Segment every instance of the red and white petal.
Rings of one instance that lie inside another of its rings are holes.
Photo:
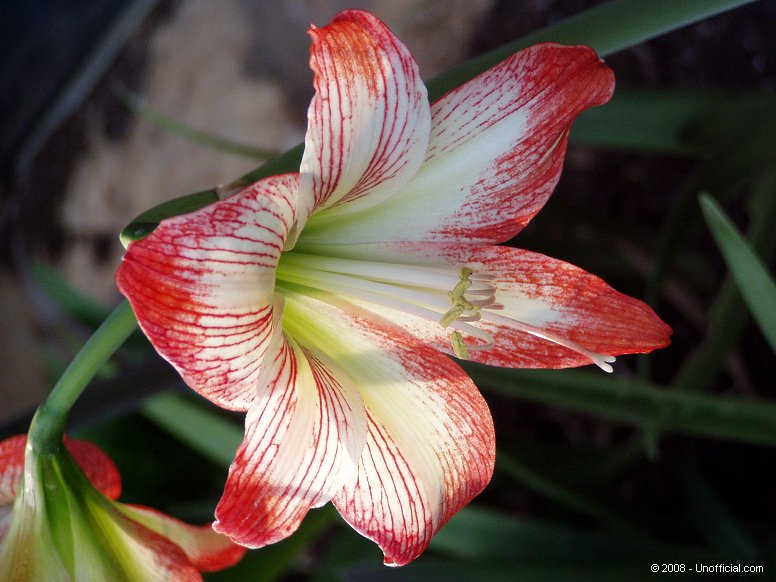
[[[491,312],[500,322],[488,321],[488,309],[482,310],[482,320],[470,324],[492,336],[494,344],[489,349],[469,351],[469,359],[489,365],[514,368],[563,368],[594,363],[584,352],[607,356],[649,352],[670,344],[671,329],[644,302],[618,292],[598,277],[568,263],[526,250],[496,246],[476,247],[461,245],[415,243],[399,245],[371,245],[348,247],[350,257],[363,259],[368,254],[374,261],[399,262],[406,264],[436,266],[447,264],[458,268],[466,266],[489,277],[487,283],[496,289],[495,301],[503,305],[505,309]],[[450,342],[451,329],[442,329],[439,323],[382,306],[373,307],[414,335],[448,353],[452,353]],[[473,344],[482,344],[481,340],[470,339]],[[503,318],[511,319],[513,323],[504,322]],[[549,335],[560,341],[548,340]]]
[[[244,556],[246,549],[232,542],[229,538],[214,531],[211,525],[196,526],[188,524],[171,517],[152,508],[134,505],[116,504],[115,508],[125,516],[172,542],[181,549],[190,563],[200,572],[209,572],[221,570],[236,563]]]
[[[7,505],[12,505],[16,497],[19,485],[22,479],[24,468],[24,460],[27,438],[26,434],[12,436],[3,440],[0,444],[0,508]]]
[[[281,540],[295,531],[309,509],[326,503],[354,471],[365,442],[367,429],[366,415],[361,398],[345,374],[323,356],[301,346],[283,334],[279,334],[278,347],[267,358],[266,367],[259,382],[259,395],[246,416],[246,435],[231,466],[224,494],[216,510],[215,530],[229,536],[239,544],[249,547],[259,547]]]
[[[330,209],[322,215],[354,212],[392,195],[410,179],[421,165],[427,148],[430,124],[430,113],[426,90],[419,76],[416,63],[407,49],[378,18],[366,12],[351,10],[340,13],[328,26],[309,30],[313,40],[310,63],[315,75],[315,93],[308,112],[308,127],[300,172],[310,181],[302,183],[308,196],[308,211]]]
[[[173,365],[193,389],[221,407],[246,411],[253,399],[261,361],[280,313],[273,297],[276,266],[287,238],[296,224],[299,182],[297,173],[261,179],[231,197],[192,213],[165,220],[147,237],[130,244],[117,274],[118,287],[131,303],[141,327],[159,353]]]
[[[117,468],[112,460],[97,446],[87,441],[70,439],[65,435],[64,443],[68,451],[95,488],[101,493],[110,499],[115,500],[121,495],[121,478]]]
[[[90,515],[88,520],[83,516],[73,524],[73,537],[81,541],[77,551],[73,552],[69,569],[74,573],[73,580],[112,580],[120,576],[130,580],[162,580],[174,582],[201,582],[202,578],[197,567],[189,560],[183,549],[166,537],[117,511],[119,504],[112,506],[98,502],[88,506]]]
[[[289,312],[306,321],[322,322],[309,336],[341,365],[361,393],[369,418],[369,433],[357,470],[333,500],[340,513],[357,531],[379,544],[385,555],[385,563],[393,565],[406,564],[422,553],[435,533],[457,512],[485,487],[491,478],[495,457],[495,441],[492,420],[486,403],[469,378],[453,361],[381,318],[328,296],[325,301],[337,302],[338,306],[305,297],[288,297]]]
[[[98,491],[112,499],[117,499],[121,492],[121,480],[120,475],[113,461],[97,446],[86,441],[69,439],[66,435],[63,440],[69,452]],[[25,452],[27,441],[27,434],[22,434],[11,437],[0,442],[0,507],[11,504],[15,500],[24,470]]]
[[[329,229],[323,228],[305,234],[303,245],[410,241],[491,243],[505,241],[518,233],[544,205],[559,179],[571,125],[576,116],[589,107],[605,103],[611,96],[614,84],[613,73],[589,47],[541,44],[523,50],[436,101],[432,106],[432,126],[428,152],[420,171],[399,193],[373,210]]]
[[[505,247],[482,247],[474,250],[452,249],[446,259],[459,265],[463,261],[472,268],[494,278],[487,282],[496,289],[497,301],[504,305],[504,310],[492,313],[536,328],[541,332],[546,332],[595,354],[608,355],[643,353],[664,347],[670,343],[671,329],[644,302],[618,292],[598,277],[568,263],[533,252]],[[495,345],[489,350],[471,352],[471,359],[485,364],[506,367],[561,368],[590,364],[590,358],[572,348],[527,332],[518,326],[487,321],[488,314],[483,312],[483,319],[477,326],[493,335]]]

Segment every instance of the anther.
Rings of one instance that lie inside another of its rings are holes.
[[[451,342],[453,351],[456,356],[461,359],[467,359],[469,355],[469,351],[465,341],[461,333],[455,330],[451,335]]]

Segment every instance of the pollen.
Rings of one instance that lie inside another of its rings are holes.
[[[461,359],[467,359],[469,356],[469,350],[463,337],[461,333],[455,330],[451,335],[451,342],[453,351],[456,356]]]
[[[439,322],[443,328],[449,327],[452,323],[460,318],[466,311],[472,311],[476,313],[479,309],[465,299],[464,294],[472,285],[471,276],[473,272],[470,268],[464,267],[459,271],[459,281],[448,294],[452,307],[442,317]]]
[[[472,276],[474,272],[471,268],[463,267],[458,273],[459,280],[448,295],[452,307],[440,318],[439,323],[444,329],[456,322],[470,322],[479,321],[481,317],[480,311],[483,307],[488,308],[491,304],[497,309],[501,307],[494,304],[495,290],[488,288],[471,291],[472,294],[480,296],[484,293],[487,297],[483,299],[467,299],[465,295],[473,285]],[[456,330],[452,332],[450,340],[453,351],[457,357],[464,359],[468,358],[470,348],[460,332]]]

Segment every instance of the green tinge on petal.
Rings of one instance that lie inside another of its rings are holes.
[[[8,531],[0,543],[0,579],[4,582],[35,582],[97,580],[136,582],[184,577],[188,579],[199,574],[176,545],[128,518],[117,510],[120,504],[112,502],[94,488],[72,458],[63,448],[59,454],[35,456],[28,451],[24,482],[15,501]]]
[[[14,503],[11,519],[7,533],[0,543],[0,580],[11,582],[31,582],[55,580],[67,580],[72,578],[60,556],[55,550],[55,542],[51,529],[47,526],[50,522],[47,505],[45,501],[41,466],[36,463],[27,469],[27,484],[19,489],[19,493]]]

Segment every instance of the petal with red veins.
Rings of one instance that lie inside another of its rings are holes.
[[[231,197],[192,213],[165,220],[147,237],[130,244],[117,274],[117,284],[132,305],[140,325],[159,353],[173,365],[192,388],[219,406],[246,411],[253,399],[261,361],[279,315],[277,301],[273,298],[275,268],[290,231],[294,229],[297,218],[298,174],[288,174],[260,180]]]
[[[116,504],[114,507],[125,516],[157,534],[169,540],[181,549],[194,567],[201,572],[217,571],[232,565],[241,559],[245,553],[246,549],[233,543],[229,538],[214,531],[210,525],[196,526],[188,524],[171,517],[152,508],[134,505]]]
[[[590,358],[576,350],[526,331],[527,326],[574,344],[589,352],[602,355],[616,355],[649,352],[670,344],[671,329],[644,302],[618,292],[598,277],[568,263],[526,250],[497,246],[477,247],[461,245],[412,243],[393,245],[360,245],[339,247],[341,256],[412,265],[468,267],[488,276],[487,283],[496,289],[495,301],[503,305],[505,309],[490,312],[499,318],[499,322],[488,321],[488,309],[482,309],[482,320],[471,324],[493,336],[494,345],[485,350],[470,350],[469,359],[488,365],[513,368],[565,368],[593,363]],[[361,301],[361,307],[378,311],[420,339],[450,353],[450,329],[443,329],[438,322],[420,318],[382,305],[373,306]],[[510,326],[501,318],[508,318],[516,322]]]
[[[118,499],[121,493],[121,478],[117,468],[112,460],[97,446],[87,441],[70,439],[65,435],[64,442],[69,452],[95,488],[108,498],[113,500]]]
[[[544,205],[559,179],[570,127],[576,116],[589,107],[605,103],[611,96],[614,83],[612,72],[589,47],[541,44],[523,50],[436,101],[432,106],[432,125],[428,153],[417,175],[395,196],[366,212],[303,234],[302,245],[416,241],[443,242],[503,242],[518,233]]]
[[[25,449],[27,438],[25,434],[13,436],[0,442],[0,507],[13,504],[17,494],[19,485],[21,481],[24,469],[24,459]]]
[[[366,415],[361,397],[348,378],[330,360],[303,347],[281,332],[277,336],[277,346],[268,352],[266,365],[259,380],[258,395],[246,418],[246,435],[231,466],[224,494],[216,510],[215,529],[247,547],[260,547],[283,539],[295,531],[309,509],[326,503],[354,471],[366,439]]]
[[[200,573],[181,547],[163,535],[118,511],[120,504],[110,506],[97,503],[89,507],[91,521],[83,520],[74,525],[74,538],[81,540],[78,551],[74,552],[72,568],[75,580],[113,580],[120,572],[128,580],[168,580],[172,582],[197,582],[202,580]],[[96,529],[86,529],[88,523]],[[133,508],[124,508],[131,514]]]
[[[387,565],[403,565],[416,558],[427,546],[432,536],[458,511],[485,487],[491,478],[495,456],[495,441],[491,417],[486,403],[466,374],[450,359],[381,318],[329,296],[321,296],[321,300],[294,295],[286,299],[294,335],[317,345],[342,367],[357,387],[365,403],[369,421],[366,445],[357,469],[332,501],[342,515],[358,532],[381,545]],[[292,324],[297,318],[307,323],[305,328]]]
[[[533,252],[505,247],[486,247],[470,250],[453,248],[446,258],[457,264],[463,263],[494,278],[487,282],[496,289],[497,301],[504,305],[504,310],[493,313],[550,333],[594,353],[606,355],[644,353],[669,345],[671,329],[643,302],[615,290],[598,277],[568,263]],[[488,365],[525,368],[561,368],[589,364],[591,360],[577,351],[504,323],[487,321],[488,316],[485,310],[478,326],[491,334],[496,344],[489,350],[471,352],[471,359]]]
[[[63,440],[69,452],[97,490],[111,499],[117,499],[121,492],[121,480],[120,475],[113,461],[97,446],[86,441],[70,439],[66,435]],[[0,442],[0,506],[12,504],[17,494],[24,470],[25,451],[27,440],[27,434],[21,434],[6,439]]]
[[[309,212],[329,209],[318,217],[337,215],[340,206],[349,212],[372,205],[396,192],[414,175],[421,164],[428,144],[430,115],[426,89],[419,77],[416,63],[407,49],[377,18],[366,12],[351,10],[340,13],[327,27],[311,29],[312,43],[310,64],[315,74],[315,94],[309,108],[305,149],[300,170],[307,182],[303,182]]]

